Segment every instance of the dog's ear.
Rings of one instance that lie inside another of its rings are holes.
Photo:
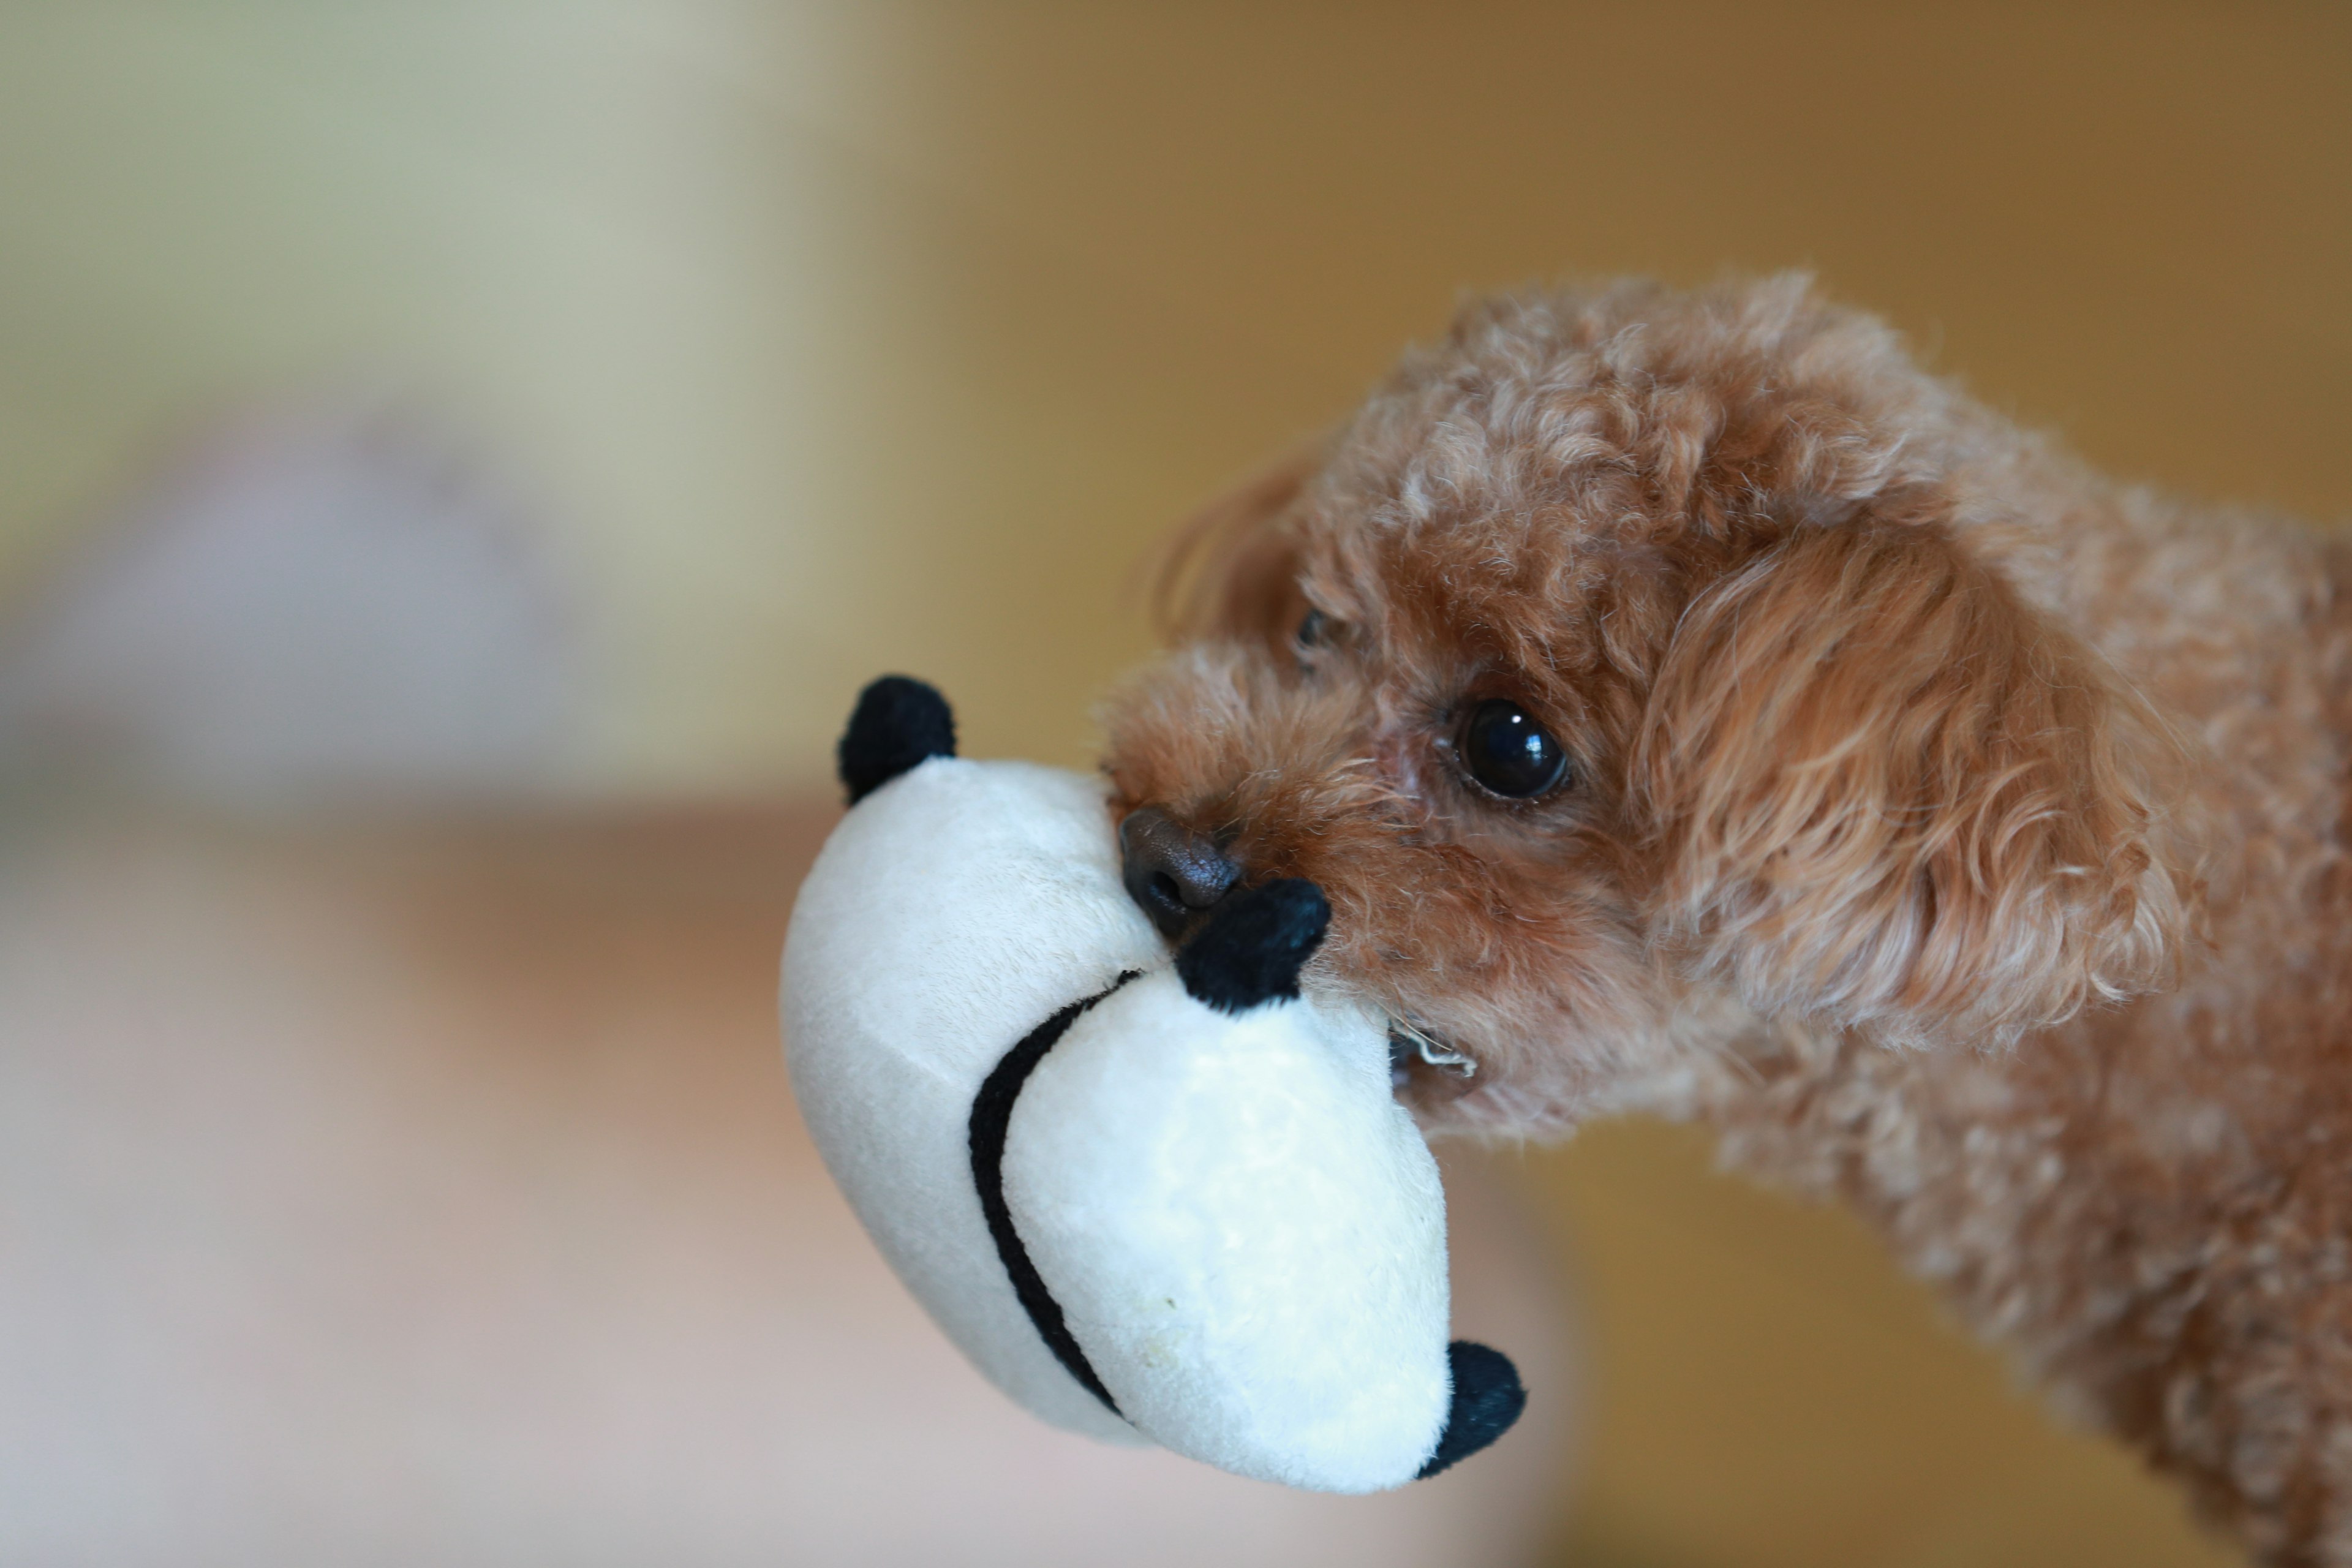
[[[1652,691],[1629,780],[1664,866],[1655,911],[1662,935],[1760,1011],[1867,1031],[1895,1044],[1960,1039],[1996,1044],[2163,982],[2193,925],[2200,889],[2178,742],[2093,651],[2025,602],[1935,521],[1801,523],[1699,595],[1681,618]]]
[[[1292,447],[1250,478],[1198,510],[1174,532],[1155,565],[1151,607],[1156,625],[1171,642],[1209,638],[1258,642],[1286,647],[1307,608],[1297,587],[1296,547],[1281,525],[1306,485],[1327,459],[1328,439],[1318,437]]]

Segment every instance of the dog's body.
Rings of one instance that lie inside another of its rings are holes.
[[[1475,306],[1439,347],[1412,358],[1336,440],[1250,489],[1215,518],[1186,646],[1113,701],[1108,767],[1129,815],[1149,811],[1247,879],[1312,877],[1334,906],[1326,981],[1376,996],[1429,1058],[1468,1057],[1475,1078],[1416,1063],[1410,1094],[1433,1124],[1540,1134],[1629,1108],[1711,1118],[1738,1164],[1850,1200],[2071,1407],[2135,1442],[2272,1562],[2352,1564],[2352,995],[2346,756],[2352,721],[2352,552],[2284,521],[2189,510],[2103,480],[1915,369],[1885,331],[1781,280],[1687,296],[1637,287]],[[1546,741],[1566,771],[1536,789],[1481,783],[1489,711]]]

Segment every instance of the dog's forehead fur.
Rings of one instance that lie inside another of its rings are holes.
[[[1307,497],[1306,534],[1333,526],[1372,549],[1404,547],[1466,529],[1479,535],[1491,570],[1522,585],[1556,585],[1577,570],[1580,552],[1602,543],[1677,549],[1730,541],[1742,520],[1774,495],[1805,496],[1830,507],[1943,478],[1963,454],[1948,389],[1913,366],[1891,332],[1872,319],[1823,304],[1796,278],[1692,295],[1633,285],[1590,294],[1535,293],[1471,305],[1440,342],[1412,353],[1347,427]]]
[[[1281,526],[1294,542],[1303,598],[1359,632],[1368,648],[1523,672],[1563,721],[1609,698],[1622,709],[1643,687],[1693,589],[1798,521],[1836,521],[1865,504],[1907,494],[1951,496],[1950,524],[1988,535],[2005,511],[1993,474],[2015,468],[2032,445],[1991,423],[1912,363],[1893,333],[1874,319],[1823,303],[1799,276],[1691,294],[1636,284],[1586,293],[1538,292],[1472,304],[1439,342],[1414,352],[1338,436]],[[2028,542],[2003,536],[1987,546],[2014,554]]]

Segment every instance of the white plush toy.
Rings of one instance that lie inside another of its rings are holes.
[[[840,751],[852,806],[800,890],[784,953],[782,1015],[798,1103],[829,1168],[893,1268],[955,1342],[1005,1392],[1052,1423],[1116,1441],[1147,1439],[1234,1473],[1326,1491],[1372,1492],[1433,1473],[1498,1437],[1525,1405],[1516,1372],[1498,1352],[1449,1340],[1444,1197],[1429,1149],[1391,1093],[1390,1042],[1381,1017],[1347,999],[1300,994],[1299,971],[1323,936],[1328,909],[1313,883],[1282,880],[1228,896],[1173,957],[1126,889],[1102,786],[1084,776],[1024,763],[957,761],[948,705],[920,682],[887,677],[864,693]]]

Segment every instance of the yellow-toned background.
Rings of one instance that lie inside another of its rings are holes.
[[[17,4],[0,13],[0,587],[29,579],[173,431],[236,404],[353,382],[394,384],[455,412],[533,487],[590,611],[601,689],[591,783],[617,793],[812,789],[856,684],[886,667],[936,676],[957,700],[972,750],[1083,760],[1090,695],[1148,647],[1128,587],[1136,559],[1171,516],[1268,452],[1342,413],[1406,339],[1435,330],[1459,291],[1554,275],[1813,267],[1838,293],[1884,310],[1978,392],[2126,475],[2334,516],[2352,496],[2352,13],[2334,5],[2194,7],[759,5],[698,0],[340,6]],[[1605,1129],[1527,1173],[1576,1254],[1593,1329],[1594,1424],[1571,1555],[1624,1565],[2209,1562],[2170,1500],[2105,1448],[2057,1434],[1846,1225],[1709,1177],[1695,1135]]]

